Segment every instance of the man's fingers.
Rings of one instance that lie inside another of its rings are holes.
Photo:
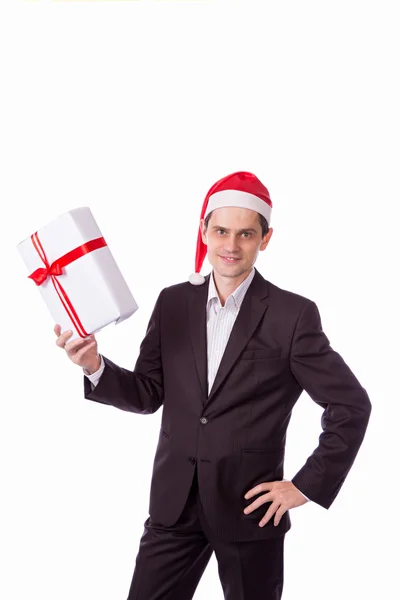
[[[90,344],[97,341],[92,336],[88,337],[74,340],[70,342],[67,342],[64,347],[67,353],[70,354],[76,354],[81,348],[85,348]]]
[[[263,495],[258,498],[244,509],[244,512],[247,514],[254,511],[254,510],[258,508],[264,504],[269,501],[271,501],[271,493],[268,493]]]
[[[72,335],[72,331],[69,330],[59,335],[56,341],[56,345],[60,347],[64,348],[68,338]]]
[[[276,511],[274,519],[274,526],[277,526],[279,523],[284,513],[286,512],[287,508],[282,505],[281,505],[277,511]]]
[[[276,482],[263,482],[250,490],[244,495],[245,499],[249,499],[258,494],[271,490],[273,485]]]
[[[64,349],[69,353],[73,353],[83,345],[87,345],[88,343],[92,343],[95,339],[94,334],[91,335],[84,338],[81,338],[68,342],[68,340],[72,335],[72,331],[68,330],[63,333],[57,337],[56,345]]]
[[[61,331],[61,328],[59,324],[56,324],[54,327],[54,331],[57,336],[59,336]]]
[[[277,510],[280,507],[279,502],[275,501],[271,504],[265,515],[259,523],[260,527],[264,526],[271,518]]]
[[[74,353],[72,357],[73,361],[79,363],[87,351],[93,347],[96,343],[97,342],[93,341],[91,342],[80,349],[75,353]]]

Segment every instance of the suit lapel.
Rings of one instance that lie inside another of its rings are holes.
[[[206,310],[210,274],[205,277],[206,280],[204,284],[199,286],[195,286],[191,285],[188,296],[189,331],[195,360],[200,383],[205,397],[208,396],[207,356],[207,333]]]
[[[207,333],[206,310],[210,274],[206,276],[206,282],[200,286],[193,286],[188,297],[189,326],[191,341],[200,383],[204,394],[205,404],[209,403],[213,398],[233,366],[242,351],[252,337],[268,306],[266,299],[268,295],[268,283],[256,269],[255,275],[245,296],[234,325],[211,390],[208,396],[207,355]]]

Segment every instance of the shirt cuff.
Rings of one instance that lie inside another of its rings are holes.
[[[91,374],[85,369],[83,369],[84,375],[89,379],[91,383],[95,386],[97,385],[103,372],[105,367],[105,363],[103,358],[100,354],[101,362],[99,369],[95,372]]]

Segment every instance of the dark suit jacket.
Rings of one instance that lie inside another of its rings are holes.
[[[210,394],[207,390],[206,306],[210,274],[202,286],[194,286],[187,282],[165,288],[159,295],[133,372],[120,367],[104,356],[105,370],[93,392],[88,378],[84,377],[85,398],[141,414],[151,414],[163,406],[162,422],[152,476],[149,512],[153,520],[169,527],[176,522],[185,504],[196,466],[198,471],[199,489],[205,513],[211,527],[219,537],[235,541],[253,540],[279,535],[290,529],[290,517],[287,511],[276,528],[271,521],[262,529],[257,524],[271,503],[246,516],[242,510],[251,502],[244,499],[244,493],[260,482],[283,479],[283,472],[286,432],[294,405],[304,389],[322,409],[322,430],[318,446],[291,481],[311,500],[326,508],[332,504],[352,465],[364,437],[371,409],[368,395],[340,355],[332,349],[322,327],[317,305],[307,298],[282,289],[267,281],[256,271],[236,320]]]

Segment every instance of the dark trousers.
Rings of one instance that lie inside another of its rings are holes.
[[[191,600],[214,550],[217,559],[219,576],[223,590],[225,600],[281,600],[283,585],[283,559],[284,535],[276,538],[249,542],[230,542],[215,539],[206,521],[198,492],[197,475],[195,474],[186,505],[177,523],[171,527],[164,527],[148,518],[144,525],[144,532],[141,538],[131,585],[127,600]]]

